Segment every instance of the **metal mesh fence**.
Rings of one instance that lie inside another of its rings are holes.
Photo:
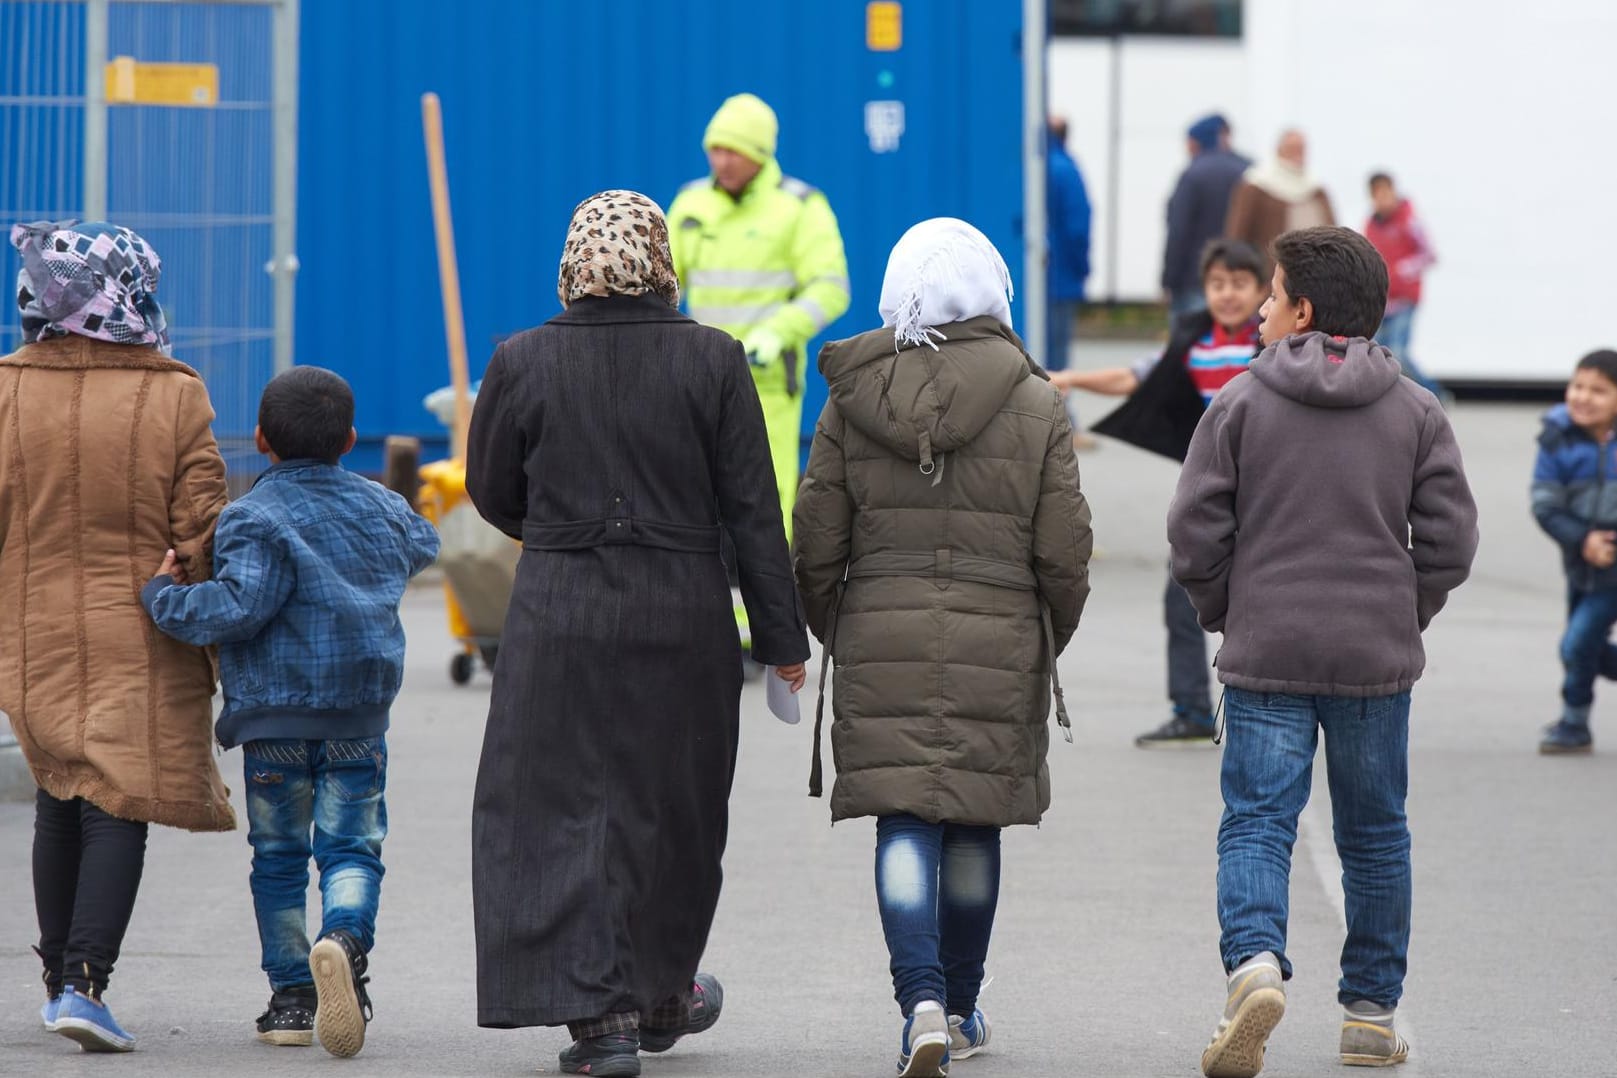
[[[66,0],[0,0],[0,222],[85,217],[99,160],[105,160],[105,218],[139,232],[163,258],[163,276],[158,295],[167,315],[176,357],[200,370],[218,415],[214,428],[234,477],[243,480],[262,465],[251,443],[258,393],[275,369],[275,282],[268,270],[275,253],[274,163],[277,152],[275,114],[275,14],[281,0],[238,0],[226,3],[177,3],[164,0],[112,0],[99,4]],[[106,55],[146,64],[216,65],[217,102],[205,107],[144,103],[109,104],[101,141],[98,124],[86,122],[97,8],[102,9]],[[0,351],[20,343],[17,310],[9,298],[0,308]],[[0,276],[9,292],[19,263],[8,243],[0,253]]]

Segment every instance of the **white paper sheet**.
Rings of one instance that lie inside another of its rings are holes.
[[[799,724],[801,717],[798,696],[792,692],[789,684],[778,676],[777,667],[769,666],[765,670],[767,704],[770,711],[781,721],[788,724]]]

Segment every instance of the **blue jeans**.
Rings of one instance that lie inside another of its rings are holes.
[[[1610,631],[1617,622],[1617,589],[1582,590],[1569,586],[1567,626],[1560,645],[1564,673],[1562,699],[1569,708],[1588,710],[1593,701],[1596,677],[1617,678],[1617,648],[1609,640]]]
[[[386,740],[378,737],[358,740],[258,740],[243,745],[246,799],[253,856],[250,880],[262,951],[262,966],[274,990],[311,983],[306,908],[311,854],[319,869],[323,908],[321,938],[343,929],[367,952],[372,948],[383,866],[379,856],[388,825],[384,797],[387,763]]]
[[[998,897],[1000,872],[1000,828],[947,823],[929,824],[909,814],[880,817],[877,822],[876,889],[897,1003],[906,1016],[922,1001],[933,1000],[943,1004],[949,1013],[969,1016],[977,1005]]]
[[[1404,375],[1440,397],[1444,392],[1442,385],[1425,375],[1414,363],[1410,356],[1409,348],[1416,305],[1412,304],[1387,311],[1380,327],[1375,334],[1375,340],[1390,350],[1399,361]]]
[[[1176,715],[1212,723],[1212,709],[1205,633],[1200,624],[1197,612],[1186,591],[1170,574],[1164,597],[1164,620],[1167,631],[1168,691]]]
[[[1044,368],[1050,372],[1064,370],[1069,366],[1069,349],[1073,334],[1073,327],[1080,305],[1077,300],[1051,300],[1047,306],[1047,318],[1046,322],[1047,344]]]
[[[1412,901],[1409,831],[1405,814],[1408,779],[1409,692],[1366,698],[1257,693],[1229,687],[1225,695],[1227,732],[1221,775],[1225,810],[1219,829],[1218,912],[1222,930],[1221,953],[1227,971],[1266,950],[1280,956],[1283,974],[1289,978],[1293,969],[1285,954],[1291,858],[1300,813],[1308,800],[1319,731],[1324,730],[1336,848],[1342,864],[1348,934],[1341,955],[1340,1003],[1365,1000],[1391,1008],[1400,1000],[1406,968]]]

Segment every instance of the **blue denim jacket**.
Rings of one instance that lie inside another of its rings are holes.
[[[386,730],[388,711],[401,685],[405,640],[397,609],[409,579],[433,562],[440,546],[436,531],[398,495],[339,466],[306,460],[280,462],[261,476],[251,491],[221,512],[214,540],[213,580],[183,587],[166,576],[151,581],[141,594],[144,605],[162,632],[193,645],[218,644],[225,705],[215,731],[223,747],[265,738],[339,739],[372,736]]]

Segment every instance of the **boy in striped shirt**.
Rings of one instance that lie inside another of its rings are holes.
[[[1200,415],[1223,387],[1243,372],[1262,347],[1258,334],[1258,312],[1266,296],[1266,261],[1261,253],[1243,241],[1216,238],[1207,245],[1200,266],[1207,309],[1179,316],[1163,352],[1129,367],[1094,370],[1068,370],[1051,374],[1051,381],[1064,391],[1074,389],[1130,398],[1123,406],[1091,429],[1183,462]],[[1214,731],[1205,635],[1186,593],[1170,576],[1164,596],[1164,612],[1168,638],[1168,693],[1174,707],[1169,721],[1135,739],[1139,748],[1211,747]]]

